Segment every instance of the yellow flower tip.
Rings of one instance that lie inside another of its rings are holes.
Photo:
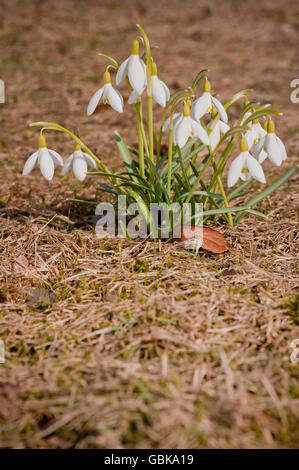
[[[189,117],[190,115],[190,108],[189,103],[185,102],[183,108],[183,116],[185,117]]]
[[[275,124],[273,120],[271,118],[268,122],[267,131],[269,133],[275,133]]]
[[[48,145],[46,145],[46,140],[45,138],[41,133],[38,138],[38,144],[39,148],[44,148]]]
[[[240,143],[240,150],[241,152],[245,152],[248,151],[248,145],[247,141],[245,137],[242,137]]]
[[[103,76],[104,84],[110,84],[111,82],[111,77],[109,71],[105,71],[104,75]]]
[[[211,118],[214,119],[215,119],[217,115],[217,110],[214,106],[212,107]]]
[[[151,67],[152,76],[156,76],[157,74],[157,66],[155,62],[152,62]]]
[[[76,142],[74,144],[74,151],[78,151],[82,149],[81,148],[80,145]]]
[[[258,124],[259,122],[259,120],[257,119],[255,119],[251,122],[254,124]]]
[[[204,84],[203,91],[206,92],[210,92],[211,90],[211,85],[208,79],[207,78]]]
[[[139,55],[139,43],[137,39],[134,39],[132,43],[131,54],[134,55]]]

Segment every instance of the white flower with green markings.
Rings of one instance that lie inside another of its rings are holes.
[[[54,174],[55,166],[63,166],[63,161],[60,155],[56,151],[47,148],[45,138],[41,133],[38,138],[39,150],[30,155],[30,156],[25,163],[23,170],[23,176],[28,175],[32,171],[36,164],[38,164],[41,172],[45,179],[49,181],[53,178]]]
[[[279,137],[275,133],[275,126],[274,121],[270,119],[267,123],[267,130],[266,135],[259,140],[252,148],[252,153],[255,158],[261,163],[268,157],[271,162],[276,166],[280,166],[282,162],[287,159],[287,155],[285,147],[283,143]]]
[[[88,166],[95,170],[97,169],[97,165],[94,159],[87,153],[83,152],[79,144],[75,143],[74,151],[66,160],[63,166],[62,175],[64,176],[72,169],[75,177],[82,182],[86,177],[88,169]]]
[[[183,109],[183,113],[181,118],[175,120],[175,123],[173,129],[174,143],[181,148],[184,146],[190,137],[198,137],[205,145],[209,145],[210,141],[207,133],[200,124],[193,119],[190,115],[190,108],[189,104],[185,103]]]
[[[266,183],[266,181],[262,167],[258,161],[248,152],[248,145],[247,140],[243,137],[240,144],[240,152],[239,156],[235,158],[230,167],[228,173],[227,183],[228,187],[233,187],[240,177],[243,181],[247,181],[251,177],[252,177],[261,183]]]
[[[211,89],[211,84],[207,79],[204,84],[203,91],[204,92],[202,96],[194,101],[192,105],[191,112],[191,116],[197,121],[203,116],[208,113],[211,113],[214,105],[216,108],[220,118],[223,122],[228,123],[228,117],[226,111],[224,107],[219,100],[210,93]]]
[[[87,110],[87,115],[90,116],[95,110],[98,105],[101,98],[103,98],[103,104],[109,104],[116,112],[123,113],[123,97],[117,89],[112,86],[111,81],[111,77],[109,71],[104,72],[104,86],[95,92],[90,101]]]
[[[155,62],[152,62],[151,67],[152,67],[151,86],[153,99],[162,107],[165,108],[166,104],[170,97],[170,93],[167,85],[163,81],[158,78],[157,71],[157,67]],[[146,85],[145,85],[142,90],[133,89],[128,100],[128,104],[134,103],[138,99],[139,99],[142,94],[144,90]]]
[[[146,67],[144,62],[139,56],[139,42],[135,39],[132,43],[131,55],[119,66],[116,76],[116,84],[118,85],[127,77],[130,84],[133,90],[135,90],[141,94],[147,83],[146,76]]]

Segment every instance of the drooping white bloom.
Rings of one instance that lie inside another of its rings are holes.
[[[119,67],[116,76],[116,84],[118,85],[128,76],[129,83],[133,89],[137,91],[141,94],[144,89],[146,85],[146,67],[144,62],[139,56],[139,43],[137,39],[132,42],[132,49],[131,54]]]
[[[82,151],[80,146],[76,142],[74,152],[68,157],[63,166],[62,173],[63,176],[67,174],[72,168],[74,175],[78,180],[82,182],[86,178],[88,166],[94,169],[98,169],[96,163],[92,157],[86,153]]]
[[[23,176],[29,174],[33,169],[38,162],[41,173],[45,179],[49,181],[53,179],[55,166],[63,166],[63,161],[60,155],[56,151],[47,148],[46,143],[44,136],[41,133],[38,139],[39,147],[38,151],[34,152],[26,161],[23,170]]]
[[[163,81],[158,78],[157,73],[157,66],[153,61],[152,66],[152,74],[151,81],[152,95],[154,99],[160,106],[165,107],[167,102],[170,98],[170,94],[169,90],[167,86]],[[142,90],[133,89],[128,100],[129,105],[130,104],[136,101],[142,94],[144,90],[146,85],[145,85]]]
[[[108,104],[115,110],[120,113],[124,112],[123,111],[123,97],[117,89],[112,86],[110,74],[107,70],[104,74],[104,86],[95,92],[90,101],[87,110],[87,115],[90,116],[95,110],[98,105],[102,96],[104,104]]]
[[[209,134],[210,144],[212,151],[215,149],[219,142],[221,138],[221,135],[226,133],[230,128],[227,124],[217,117],[216,118],[217,114],[212,112],[212,117],[211,121],[207,124],[207,129],[212,130]]]
[[[280,166],[282,162],[287,159],[287,155],[285,147],[283,143],[279,137],[275,133],[275,125],[273,120],[269,120],[267,126],[267,133],[257,143],[253,145],[252,150],[252,155],[261,163],[268,157],[271,162],[276,165]]]
[[[240,148],[240,152],[239,156],[235,158],[230,167],[228,173],[227,183],[228,187],[232,187],[238,180],[240,178],[244,181],[248,180],[251,177],[262,183],[266,182],[264,174],[262,167],[258,161],[248,152],[248,145],[246,139],[243,137],[241,140]]]
[[[259,119],[254,119],[250,128],[245,134],[245,137],[248,143],[248,148],[251,149],[251,147],[262,139],[267,133],[260,124],[258,120]]]
[[[204,91],[202,96],[193,102],[191,110],[191,117],[197,121],[206,113],[211,113],[213,105],[214,105],[218,112],[220,118],[223,122],[228,123],[228,117],[225,109],[218,99],[211,95],[210,91],[211,87],[210,83],[207,79],[204,84],[203,92]]]
[[[185,103],[184,105],[182,117],[178,117],[175,121],[173,128],[173,136],[174,144],[179,146],[181,148],[184,146],[190,137],[198,137],[205,145],[209,145],[210,141],[207,133],[200,124],[193,119],[190,115],[190,108],[189,104]]]

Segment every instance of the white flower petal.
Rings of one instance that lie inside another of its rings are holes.
[[[215,97],[211,95],[211,98],[212,102],[216,108],[218,112],[220,118],[223,122],[227,123],[228,121],[228,117],[225,109],[219,100]]]
[[[144,90],[144,88],[140,89],[142,90],[133,89],[130,95],[128,100],[128,104],[130,104],[134,103],[139,99],[142,94]]]
[[[210,144],[210,140],[208,135],[207,133],[200,124],[191,118],[190,119],[191,126],[194,136],[195,136],[199,137],[202,142],[206,145],[208,145]]]
[[[81,152],[84,157],[86,161],[88,166],[89,166],[93,169],[98,169],[98,167],[95,161],[90,155],[86,153],[81,151]]]
[[[111,85],[108,90],[108,98],[110,106],[115,110],[120,113],[124,112],[123,111],[123,98],[119,91],[116,89]]]
[[[165,107],[166,105],[166,100],[167,102],[165,91],[161,82],[156,75],[152,76],[151,80],[152,90],[152,95],[155,100],[161,107]]]
[[[224,122],[220,120],[219,119],[219,123],[220,129],[222,133],[223,134],[224,134],[230,130],[230,126]]]
[[[281,151],[282,161],[283,159],[283,161],[287,159],[287,154],[284,143],[282,141],[277,135],[276,138],[276,139]]]
[[[22,174],[24,176],[30,173],[34,167],[36,163],[38,156],[38,151],[35,152],[29,156],[25,163]]]
[[[184,118],[176,125],[175,130],[175,141],[177,145],[181,148],[184,146],[190,136],[191,127],[190,118],[186,117],[182,117]]]
[[[259,123],[255,124],[255,125],[259,135],[259,138],[265,137],[267,133],[263,127],[262,127],[260,123]]]
[[[165,92],[166,99],[166,103],[170,98],[170,92],[168,86],[161,80],[159,80],[159,81],[163,87]]]
[[[62,171],[62,176],[65,176],[70,170],[72,166],[72,162],[74,154],[71,154],[66,160],[63,166]]]
[[[232,187],[237,182],[240,177],[244,162],[244,153],[240,153],[239,156],[234,159],[229,169],[228,174],[227,181],[227,185],[228,187]]]
[[[127,70],[129,61],[130,58],[127,58],[119,67],[117,71],[116,78],[116,84],[119,85],[125,78],[127,74]]]
[[[251,155],[258,160],[258,158],[263,149],[265,145],[266,140],[266,136],[262,138],[259,141],[254,144],[253,145],[251,149]]]
[[[268,156],[266,152],[262,149],[257,158],[257,160],[261,165],[264,161]]]
[[[79,181],[83,181],[85,179],[87,172],[87,163],[83,155],[75,155],[73,161],[73,171],[74,175]]]
[[[282,158],[281,149],[276,139],[275,133],[271,133],[266,136],[265,141],[265,149],[271,162],[276,165],[280,166],[282,162]]]
[[[210,143],[212,151],[215,149],[218,144],[220,140],[220,131],[219,120],[214,127],[214,128],[210,134],[209,135]]]
[[[104,87],[101,88],[95,92],[90,101],[88,105],[87,111],[87,115],[90,116],[95,110],[99,102],[104,90]]]
[[[246,164],[251,176],[255,179],[261,183],[266,183],[266,181],[264,173],[262,167],[258,161],[248,152],[247,151],[246,160]]]
[[[38,157],[40,166],[40,170],[45,179],[49,181],[53,179],[54,173],[54,162],[49,153],[47,148],[40,148],[38,153],[39,153]]]
[[[193,102],[191,109],[191,117],[196,120],[198,120],[205,114],[211,110],[211,97],[210,93],[206,92],[205,91],[202,96]]]
[[[144,88],[146,81],[145,70],[143,66],[140,61],[140,57],[134,54],[130,56],[128,66],[128,75],[129,81],[133,89],[135,89],[140,90]]]
[[[55,166],[63,166],[63,160],[61,156],[55,151],[51,149],[48,149],[48,151],[53,160]]]

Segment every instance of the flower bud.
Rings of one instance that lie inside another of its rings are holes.
[[[152,62],[151,65],[151,70],[152,76],[157,76],[157,66],[155,62]]]
[[[275,133],[275,124],[273,120],[271,118],[268,122],[267,131],[269,133]]]

